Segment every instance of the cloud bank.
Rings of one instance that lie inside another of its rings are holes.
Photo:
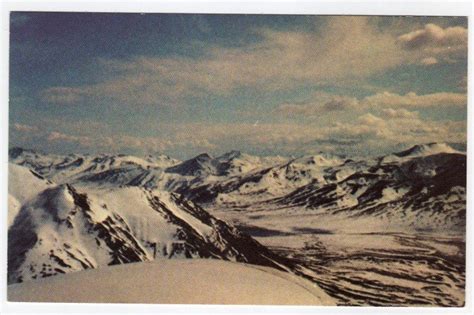
[[[163,106],[186,104],[190,97],[205,97],[210,94],[221,95],[228,95],[240,88],[251,88],[265,91],[290,90],[302,85],[353,84],[370,76],[404,64],[417,63],[427,65],[431,65],[448,60],[452,61],[467,51],[467,30],[462,27],[449,27],[444,29],[434,24],[427,24],[423,29],[396,36],[391,31],[380,29],[369,17],[325,17],[323,26],[311,32],[281,31],[261,28],[254,31],[260,38],[258,42],[237,47],[210,46],[201,56],[192,58],[175,56],[164,57],[137,56],[126,59],[99,59],[97,71],[103,73],[104,79],[96,84],[77,87],[57,86],[46,89],[41,93],[41,99],[46,102],[58,104],[70,104],[84,101],[95,102],[104,100],[132,105],[141,104]],[[327,104],[329,108],[344,107],[344,103]]]
[[[452,142],[466,142],[466,122],[461,120],[467,107],[466,76],[462,69],[467,59],[467,28],[459,26],[447,26],[447,22],[420,24],[404,18],[402,27],[391,27],[384,18],[345,17],[319,17],[309,26],[282,29],[252,25],[247,35],[253,39],[221,44],[194,39],[184,43],[186,47],[197,46],[196,50],[186,48],[182,54],[133,54],[112,58],[113,53],[99,54],[90,58],[90,63],[77,68],[82,85],[59,83],[35,91],[29,109],[46,108],[55,120],[47,124],[39,124],[33,114],[19,111],[11,128],[13,138],[26,145],[40,143],[57,151],[70,150],[152,153],[163,152],[188,156],[204,151],[219,152],[234,149],[260,154],[304,154],[319,150],[329,151],[348,150],[362,152],[390,150],[396,145],[439,141]],[[443,81],[443,75],[452,68],[454,75],[449,76],[457,85]],[[67,116],[75,124],[61,124],[62,115]],[[90,126],[82,120],[103,120]],[[435,122],[432,117],[444,119]]]
[[[465,108],[467,105],[467,94],[463,93],[451,93],[445,92],[420,95],[412,92],[402,95],[385,91],[359,99],[351,97],[321,93],[316,93],[310,100],[297,103],[284,103],[279,105],[276,110],[278,114],[289,117],[296,116],[315,116],[335,111],[353,110],[358,111],[380,109],[393,117],[403,115],[406,117],[413,115],[403,108],[415,108],[419,109],[424,108]]]

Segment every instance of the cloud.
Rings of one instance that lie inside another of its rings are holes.
[[[47,137],[47,141],[52,142],[71,142],[79,144],[82,146],[90,146],[92,142],[90,138],[85,136],[76,136],[70,135],[55,131],[52,132],[51,131]]]
[[[170,56],[166,57],[135,56],[125,59],[98,59],[97,71],[103,79],[99,83],[77,87],[58,86],[47,89],[40,94],[44,102],[71,104],[83,101],[95,102],[101,100],[132,105],[174,106],[193,102],[198,98],[206,98],[210,95],[228,96],[238,89],[245,88],[257,89],[261,91],[291,90],[303,85],[354,85],[373,75],[404,64],[420,64],[427,65],[454,60],[467,52],[467,30],[462,27],[449,27],[444,29],[434,24],[428,24],[422,29],[409,32],[399,36],[395,35],[392,30],[381,28],[376,23],[377,19],[363,16],[319,17],[323,23],[311,31],[283,31],[264,28],[255,29],[253,33],[261,39],[251,44],[242,44],[236,47],[208,46],[199,57]],[[345,105],[336,102],[327,105],[329,109]]]
[[[43,149],[51,148],[68,152],[97,152],[146,154],[163,153],[180,157],[189,157],[202,152],[209,152],[214,154],[236,149],[251,153],[266,154],[282,154],[287,155],[310,154],[322,150],[330,152],[364,155],[391,151],[395,145],[409,146],[417,143],[438,142],[448,142],[465,143],[467,123],[463,121],[438,121],[422,120],[409,110],[388,108],[380,111],[381,115],[370,113],[364,113],[345,123],[339,122],[324,125],[309,123],[280,122],[255,124],[249,123],[224,123],[204,124],[200,123],[160,124],[160,129],[167,131],[154,130],[155,136],[142,137],[128,134],[108,134],[87,129],[76,132],[63,130],[30,132],[13,135],[15,144],[20,145],[36,146],[42,142]]]
[[[283,116],[289,117],[298,115],[311,116],[333,112],[355,109],[358,105],[358,101],[356,98],[319,92],[314,94],[311,99],[303,102],[287,103],[280,104],[276,109],[275,112]]]
[[[423,65],[430,66],[428,65],[433,65],[438,63],[438,60],[436,58],[432,57],[428,57],[423,59],[419,62]]]
[[[186,128],[190,129],[196,138],[205,139],[221,150],[239,149],[249,152],[269,152],[275,154],[306,154],[323,149],[321,146],[315,147],[315,145],[320,144],[330,151],[347,150],[363,150],[358,153],[363,155],[370,152],[363,152],[364,148],[380,148],[380,151],[390,152],[390,148],[399,143],[408,145],[431,142],[466,142],[466,124],[463,120],[459,122],[447,121],[435,121],[423,120],[408,114],[403,110],[395,114],[396,118],[387,117],[387,119],[370,113],[362,114],[352,121],[347,123],[338,122],[327,126],[320,126],[319,124],[285,123],[262,123],[257,125],[242,123],[208,125],[194,124],[186,126],[175,126],[174,132],[182,131]],[[402,117],[404,112],[407,117]]]
[[[411,92],[404,95],[400,95],[395,93],[384,92],[365,97],[361,102],[365,108],[389,107],[415,107],[419,108],[436,107],[462,107],[467,106],[467,95],[464,93],[459,93],[443,92],[421,95]]]
[[[28,132],[33,132],[38,131],[38,127],[34,126],[27,125],[18,123],[14,123],[13,126],[16,131],[30,133]]]
[[[368,113],[358,117],[354,123],[343,123],[337,122],[332,127],[325,129],[324,136],[328,139],[334,139],[350,141],[357,141],[357,143],[365,142],[371,139],[387,139],[391,131],[388,127],[386,121],[372,114]]]
[[[413,92],[402,95],[385,91],[380,93],[373,94],[360,99],[346,96],[323,93],[322,92],[314,94],[310,100],[302,102],[284,103],[277,106],[274,112],[285,117],[300,116],[315,116],[334,111],[353,111],[374,110],[381,109],[385,116],[392,118],[414,118],[418,117],[418,113],[403,108],[423,108],[436,107],[440,108],[459,107],[459,108],[467,106],[467,95],[463,93],[442,92],[429,94],[419,95]]]
[[[432,48],[466,46],[467,44],[467,29],[462,27],[448,27],[444,29],[436,24],[426,24],[424,28],[399,36],[398,39],[404,48],[409,50],[418,49]]]
[[[385,126],[385,121],[382,119],[370,113],[368,113],[358,117],[358,121],[362,123],[363,124],[370,126],[374,126],[381,127]]]
[[[336,123],[331,127],[326,129],[324,136],[328,139],[351,141],[355,141],[358,143],[354,147],[364,150],[371,150],[377,148],[379,152],[387,151],[396,144],[403,144],[405,146],[422,143],[435,142],[455,142],[466,143],[466,131],[467,125],[465,121],[431,121],[423,120],[411,117],[385,120],[372,114],[364,114],[358,118],[357,122],[348,124]]]
[[[394,119],[418,119],[419,117],[419,113],[415,111],[409,111],[403,108],[399,109],[385,108],[387,109],[382,109],[382,112],[386,117]]]
[[[46,90],[42,93],[42,99],[48,102],[69,104],[86,100],[93,101],[104,99],[127,104],[173,105],[185,103],[191,98],[206,97],[210,94],[221,95],[228,95],[239,88],[251,88],[268,91],[289,90],[301,85],[310,84],[316,85],[346,82],[354,82],[403,63],[403,57],[394,36],[381,30],[367,17],[322,17],[323,26],[313,31],[279,31],[267,29],[256,29],[254,34],[260,37],[259,42],[233,47],[209,46],[201,56],[193,58],[180,56],[160,57],[135,56],[128,59],[99,59],[97,70],[105,79],[95,84],[78,87],[57,86]]]
[[[445,61],[452,62],[459,59],[466,59],[467,55],[467,46],[468,32],[466,28],[458,26],[443,28],[435,24],[425,24],[424,28],[398,36],[398,42],[403,49],[412,54],[412,58],[416,63],[420,63],[424,65],[431,65],[439,62],[441,59]]]
[[[101,152],[130,152],[151,153],[175,151],[180,151],[190,149],[194,152],[197,151],[206,151],[214,149],[215,145],[211,143],[208,139],[191,135],[183,125],[171,135],[160,137],[147,137],[133,136],[125,134],[104,135],[99,133],[91,133],[78,135],[64,132],[53,131],[44,133],[39,133],[30,135],[38,141],[42,141],[38,139],[46,139],[49,145],[54,144],[64,145],[68,148],[76,148],[76,150],[83,150]]]

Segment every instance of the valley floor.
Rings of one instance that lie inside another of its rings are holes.
[[[350,306],[363,305],[386,306],[449,306],[462,307],[465,302],[465,239],[464,234],[455,235],[421,231],[383,231],[363,222],[351,221],[346,225],[342,222],[319,222],[318,216],[302,215],[299,220],[287,221],[273,210],[274,217],[265,215],[266,210],[254,211],[247,209],[243,212],[236,209],[214,209],[214,214],[232,222],[277,253],[293,260],[296,270],[303,276],[316,283],[337,301],[338,305]],[[293,214],[294,220],[298,216]]]

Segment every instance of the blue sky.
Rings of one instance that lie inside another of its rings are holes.
[[[10,146],[20,146],[56,153],[83,152],[114,152],[140,154],[165,153],[178,158],[187,158],[203,152],[218,154],[234,149],[261,155],[291,155],[312,154],[322,151],[343,154],[380,154],[404,148],[417,143],[434,142],[466,143],[467,19],[462,17],[386,17],[156,14],[41,13],[12,12],[10,27]]]

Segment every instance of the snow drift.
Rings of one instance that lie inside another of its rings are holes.
[[[213,260],[193,259],[195,260],[159,260],[149,263],[136,263],[103,268],[68,274],[26,283],[10,285],[8,289],[8,300],[18,302],[47,302],[132,303],[201,304],[316,305],[334,305],[333,300],[319,288],[307,280],[271,268]]]

